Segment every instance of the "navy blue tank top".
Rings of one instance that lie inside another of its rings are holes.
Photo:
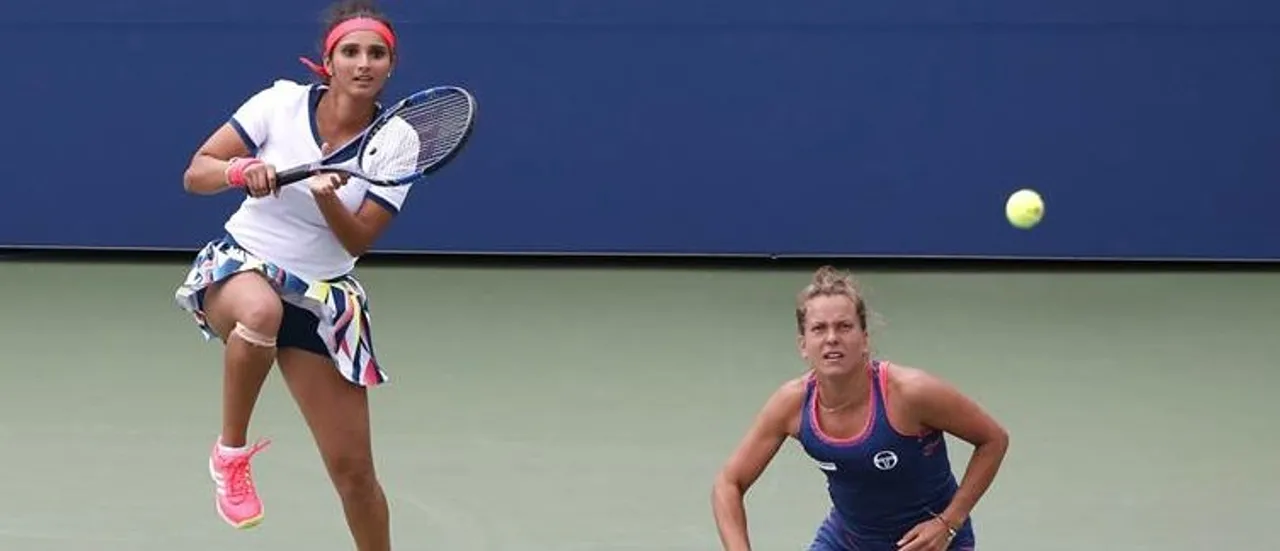
[[[818,423],[816,379],[811,375],[807,381],[798,438],[803,448],[825,474],[834,511],[852,533],[872,539],[897,538],[917,524],[944,510],[957,490],[958,484],[952,470],[943,433],[934,430],[921,435],[903,435],[891,426],[888,419],[885,393],[887,364],[877,361],[871,365],[871,411],[866,425],[859,434],[847,439],[836,439],[823,433]],[[967,519],[962,533],[969,536],[971,528]]]

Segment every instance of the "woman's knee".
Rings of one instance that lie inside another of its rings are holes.
[[[276,341],[283,315],[280,298],[274,296],[262,297],[242,304],[231,332],[248,343],[265,347],[275,347]]]
[[[328,462],[328,470],[339,495],[345,500],[362,500],[370,498],[376,495],[379,487],[371,457],[351,454],[331,458]]]
[[[235,335],[250,343],[265,346],[273,346],[283,318],[283,306],[280,297],[267,282],[255,273],[248,272],[233,276],[216,288],[209,291],[206,309],[212,322],[216,323],[218,332],[226,337]]]

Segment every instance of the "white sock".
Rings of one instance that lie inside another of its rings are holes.
[[[235,447],[229,447],[222,443],[221,437],[218,443],[218,450],[222,453],[233,455],[242,454],[246,452],[249,446]]]

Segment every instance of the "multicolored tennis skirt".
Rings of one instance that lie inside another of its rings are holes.
[[[283,300],[311,312],[318,318],[317,332],[342,376],[352,383],[366,387],[373,387],[387,382],[388,378],[377,361],[374,351],[367,296],[359,282],[351,275],[325,281],[311,281],[295,275],[242,249],[228,236],[208,243],[197,255],[185,280],[175,293],[175,299],[180,307],[192,314],[206,340],[220,339],[206,321],[202,305],[205,289],[238,273],[249,271],[259,272],[276,288]]]

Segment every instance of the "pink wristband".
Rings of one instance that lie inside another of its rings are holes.
[[[232,158],[226,170],[226,180],[228,184],[233,187],[243,187],[247,183],[244,177],[244,171],[250,167],[263,162],[258,159],[254,158]]]

